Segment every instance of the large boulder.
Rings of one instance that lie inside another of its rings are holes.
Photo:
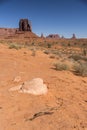
[[[47,92],[47,88],[46,84],[44,84],[42,79],[40,78],[35,78],[29,81],[27,81],[20,85],[12,88],[11,87],[10,91],[16,91],[17,90],[22,93],[27,93],[35,95],[40,95],[48,93]]]

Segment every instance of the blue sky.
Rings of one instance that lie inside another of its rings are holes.
[[[72,37],[72,34],[75,33],[78,38],[87,38],[87,0],[0,0],[0,27],[9,27],[13,28],[18,27],[18,23],[20,18],[28,18],[32,23],[32,28],[33,32],[39,35],[42,33],[46,36],[46,35],[51,34],[59,34],[61,37],[62,35],[67,38]]]

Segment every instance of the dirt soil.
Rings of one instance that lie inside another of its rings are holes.
[[[8,46],[4,45],[0,45],[0,130],[87,130],[87,77],[82,77],[74,75],[72,72],[66,71],[57,71],[53,68],[52,64],[56,61],[53,59],[49,58],[49,56],[40,51],[37,51],[35,56],[32,56],[32,51],[31,51],[26,48],[25,48],[18,50],[12,49],[8,49]],[[44,81],[48,88],[48,93],[44,95],[37,96],[29,94],[20,93],[17,91],[9,91],[10,88],[19,85],[25,81],[33,79],[34,78],[42,78]],[[15,83],[14,79],[18,76],[20,77],[20,81]]]

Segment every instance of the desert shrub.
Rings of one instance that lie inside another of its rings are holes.
[[[25,42],[24,46],[25,44],[25,46],[29,46],[29,42]]]
[[[36,56],[36,52],[37,51],[33,50],[31,56]]]
[[[74,44],[75,45],[77,45],[76,41]]]
[[[1,39],[0,44],[4,43]]]
[[[35,43],[33,41],[31,45],[33,45],[34,47]]]
[[[71,45],[69,42],[68,44],[69,48]]]
[[[78,63],[73,65],[73,67],[75,74],[82,76],[87,76],[87,61],[86,63],[82,62],[80,62]]]
[[[75,60],[76,61],[82,60],[87,61],[87,57],[86,56],[78,55],[72,55],[67,58],[71,58]]]
[[[10,44],[9,47],[9,49],[17,49],[15,50],[21,49],[21,46],[20,46],[16,44]]]
[[[57,55],[59,54],[59,51],[57,50],[51,50],[51,53]]]
[[[61,62],[58,62],[53,64],[56,70],[62,71],[63,70],[69,70],[69,66],[65,63]]]
[[[48,55],[49,53],[50,55],[50,51],[49,50],[45,50],[44,53]]]
[[[77,61],[82,59],[80,55],[76,54],[72,55],[68,58],[71,58],[75,60],[76,61]]]
[[[83,55],[86,56],[87,52],[87,50],[85,49],[83,49]]]
[[[55,55],[51,55],[48,57],[54,59],[55,57]]]
[[[51,44],[49,42],[47,45],[48,48],[51,48]]]

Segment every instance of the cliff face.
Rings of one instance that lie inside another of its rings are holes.
[[[4,36],[17,34],[15,33],[19,30],[16,28],[0,28],[0,36]]]
[[[23,38],[24,39],[33,38],[37,38],[38,37],[35,33],[28,31],[20,31],[19,28],[0,28],[0,38],[5,39],[19,39]]]

